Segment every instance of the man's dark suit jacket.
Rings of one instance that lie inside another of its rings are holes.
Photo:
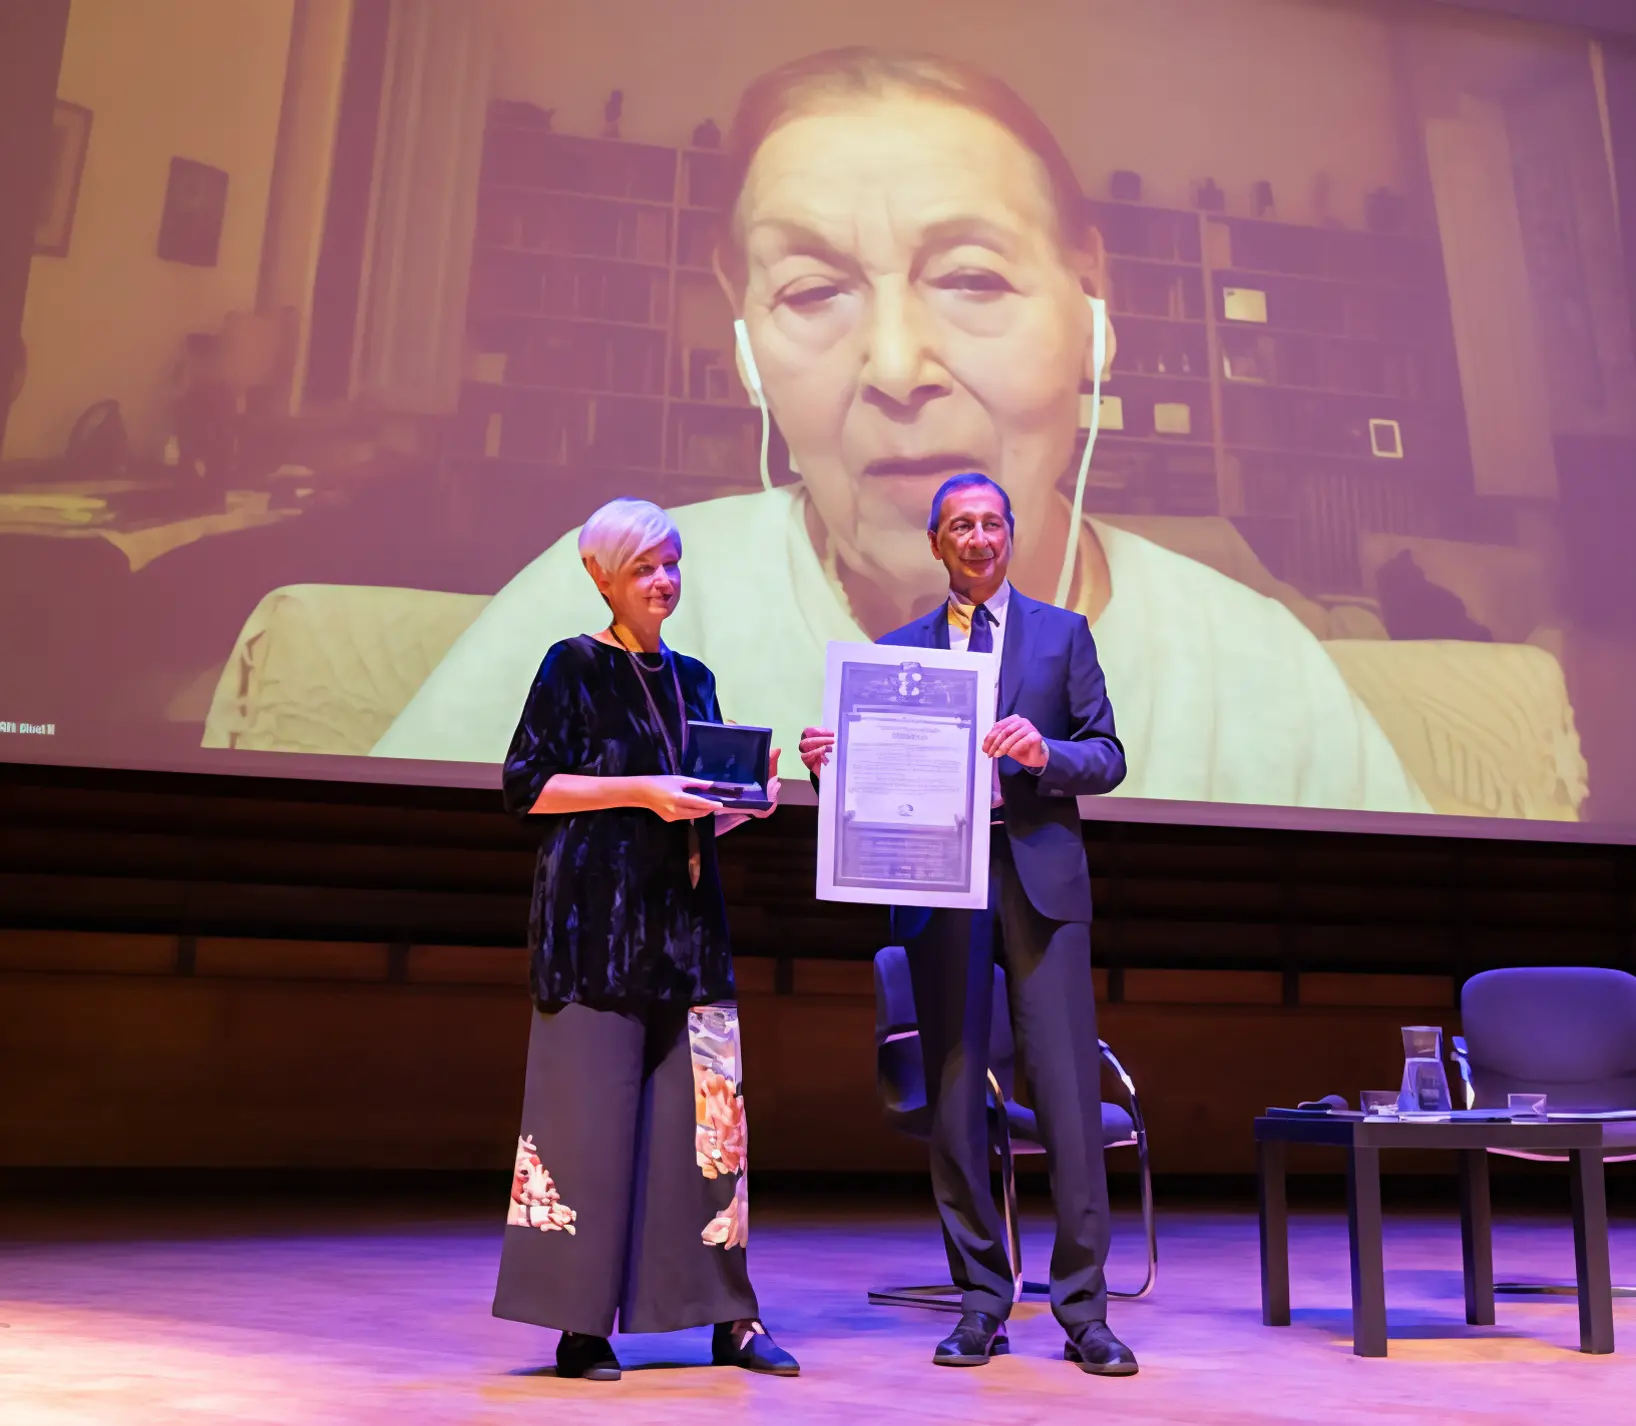
[[[1045,768],[1036,774],[1009,757],[1000,759],[1002,813],[1019,879],[1034,908],[1052,920],[1088,922],[1092,917],[1091,888],[1076,797],[1110,792],[1125,779],[1126,764],[1089,625],[1083,616],[1025,597],[1012,586],[1001,654],[998,717],[1018,714],[1030,720],[1050,750]],[[882,637],[877,643],[894,646],[949,649],[946,601],[929,614]]]

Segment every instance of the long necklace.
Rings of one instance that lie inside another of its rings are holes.
[[[649,687],[648,675],[670,670],[678,713],[685,734],[687,712],[679,677],[674,661],[661,642],[659,653],[661,662],[657,668],[647,665],[625,641],[623,633],[615,622],[609,626],[609,631],[626,654],[637,676],[655,725],[660,733],[671,772],[678,777],[682,775],[681,758],[668,726]],[[696,818],[687,823],[689,877],[692,886],[697,887],[701,875],[702,857]]]

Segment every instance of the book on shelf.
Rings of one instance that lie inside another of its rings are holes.
[[[678,265],[689,269],[703,271],[710,269],[714,256],[718,228],[713,215],[686,211],[682,216],[677,256]]]
[[[1098,425],[1100,431],[1123,431],[1125,424],[1123,400],[1121,396],[1103,393],[1100,398],[1100,418]],[[1079,430],[1086,431],[1090,430],[1092,414],[1097,409],[1096,404],[1097,399],[1094,393],[1081,393],[1079,405]]]
[[[1155,403],[1153,410],[1154,434],[1166,436],[1190,436],[1192,432],[1192,409],[1187,403],[1171,401]]]
[[[1266,384],[1279,381],[1278,345],[1271,337],[1255,333],[1224,332],[1221,339],[1222,345],[1223,375],[1230,381],[1237,383]]]
[[[728,402],[732,389],[729,372],[732,363],[730,354],[720,347],[703,347],[683,348],[683,370],[685,374],[683,393],[689,400]]]
[[[466,356],[465,367],[465,378],[476,383],[497,385],[505,383],[509,356],[507,352],[469,351]]]
[[[1222,289],[1223,316],[1226,321],[1264,325],[1268,323],[1268,297],[1264,290],[1254,288],[1227,286]]]
[[[1210,219],[1205,223],[1203,245],[1203,260],[1208,266],[1219,269],[1227,269],[1233,267],[1233,236],[1231,227],[1224,220]]]
[[[680,428],[678,446],[679,473],[733,479],[754,471],[757,459],[757,437],[747,424],[742,430],[735,432],[717,430]]]
[[[727,191],[730,174],[730,161],[724,154],[693,151],[684,154],[685,172],[685,201],[692,207],[719,210],[726,207],[728,195]]]
[[[645,208],[621,216],[621,253],[634,260],[662,265],[668,262],[670,249],[669,234],[669,214],[661,210]]]

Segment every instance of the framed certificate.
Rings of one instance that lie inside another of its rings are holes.
[[[831,642],[827,651],[824,717],[838,739],[829,765],[820,777],[817,895],[820,899],[878,904],[979,909],[987,904],[992,767],[980,744],[994,721],[998,661],[991,656],[946,651]]]

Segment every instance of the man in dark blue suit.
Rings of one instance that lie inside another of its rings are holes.
[[[998,654],[1000,664],[997,719],[982,746],[993,762],[990,892],[986,911],[893,908],[893,931],[906,947],[916,1000],[931,1116],[931,1169],[952,1273],[963,1294],[961,1323],[933,1354],[939,1364],[970,1367],[1010,1349],[1003,1329],[1015,1296],[1003,1222],[989,1189],[987,1079],[996,920],[1003,950],[1014,1030],[1049,1162],[1058,1225],[1049,1275],[1053,1310],[1068,1334],[1066,1357],[1096,1375],[1131,1375],[1138,1369],[1134,1356],[1106,1325],[1109,1211],[1102,1145],[1099,1047],[1090,960],[1091,887],[1076,798],[1117,788],[1127,770],[1091,632],[1085,617],[1027,598],[1006,582],[1014,530],[1009,498],[995,482],[976,474],[951,477],[934,497],[928,531],[932,553],[949,571],[949,597],[932,612],[879,639],[881,644]],[[799,744],[803,762],[816,779],[835,742],[831,730],[808,728]]]

